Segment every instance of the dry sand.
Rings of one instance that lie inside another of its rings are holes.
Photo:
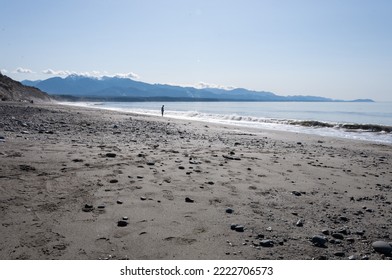
[[[375,240],[392,241],[392,170],[391,166],[392,146],[373,143],[273,131],[247,131],[232,127],[107,111],[47,104],[3,103],[0,108],[0,259],[287,259],[391,259],[391,255],[379,254],[371,247]],[[244,225],[244,231],[231,229],[232,224]],[[123,218],[127,219],[122,227],[117,225]]]

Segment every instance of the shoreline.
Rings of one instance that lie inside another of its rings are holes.
[[[273,259],[392,259],[389,255],[378,254],[372,247],[373,242],[379,240],[391,242],[392,202],[391,188],[392,182],[392,145],[272,130],[244,130],[238,127],[193,121],[164,118],[54,104],[32,104],[0,103],[0,134],[4,139],[0,144],[0,213],[2,217],[0,243],[0,259]],[[328,240],[323,246],[315,246],[313,236],[321,236]],[[232,223],[245,227],[231,230]]]
[[[232,126],[244,130],[261,131],[265,130],[298,133],[310,135],[331,137],[350,140],[359,140],[377,143],[392,144],[392,126],[381,124],[373,124],[349,122],[331,122],[316,120],[304,120],[269,118],[261,118],[248,116],[232,115],[224,115],[209,113],[201,113],[190,111],[170,111],[165,114],[165,117],[182,121],[193,121],[225,126]],[[83,108],[100,109],[125,113],[131,113],[145,116],[160,117],[159,110],[140,109],[136,108],[106,107],[96,107],[92,105],[87,105],[91,102],[62,102],[61,105],[78,107]],[[192,116],[187,116],[190,112]]]

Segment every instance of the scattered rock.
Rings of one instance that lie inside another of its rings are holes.
[[[116,179],[112,179],[108,182],[113,183],[118,183],[118,180]]]
[[[337,239],[342,240],[344,239],[344,236],[342,234],[338,233],[333,233],[332,236],[333,237]]]
[[[296,226],[299,227],[303,227],[304,223],[302,219],[300,219],[296,222]]]
[[[263,239],[265,240],[261,240],[259,243],[260,246],[265,247],[272,247],[274,246],[274,242],[272,240],[268,239]]]
[[[322,233],[325,235],[329,235],[330,233],[331,232],[327,229],[323,229],[325,230],[322,230]]]
[[[373,249],[377,252],[386,255],[391,255],[392,253],[392,246],[388,243],[384,241],[376,241],[372,243],[372,245]]]
[[[117,200],[117,204],[123,204],[123,201],[121,200]]]
[[[323,236],[318,235],[314,235],[311,240],[312,244],[318,247],[325,247],[326,242],[327,244],[327,239]]]
[[[235,230],[235,228],[239,225],[237,224],[231,224],[230,226],[231,230]]]
[[[89,204],[85,204],[83,208],[82,209],[83,212],[89,212],[93,211],[94,208],[93,205]]]
[[[185,200],[185,202],[190,203],[194,203],[194,200],[188,197],[186,197]]]
[[[301,196],[301,193],[297,191],[292,191],[291,193],[296,196]]]
[[[244,228],[246,228],[242,225],[238,225],[235,227],[235,231],[240,232],[244,232]]]
[[[105,209],[105,205],[100,205],[96,207],[99,209]]]
[[[123,219],[121,220],[127,221],[129,218],[127,216],[125,216],[121,218]]]
[[[142,196],[139,198],[143,201],[147,200],[147,198],[143,196]]]
[[[106,157],[113,158],[115,158],[117,155],[118,154],[112,153],[106,153]]]
[[[148,166],[154,166],[155,164],[155,162],[151,161],[150,161],[146,163]]]
[[[124,227],[128,225],[128,222],[124,220],[121,220],[117,222],[118,227]]]
[[[336,252],[335,251],[334,255],[340,257],[344,257],[345,255],[345,253],[340,251]]]
[[[227,212],[225,213],[231,214],[235,211],[231,208],[227,208],[225,211]]]

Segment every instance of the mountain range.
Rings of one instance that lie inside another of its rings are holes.
[[[23,85],[35,87],[52,95],[72,100],[91,100],[114,101],[214,101],[303,101],[322,102],[343,101],[323,97],[298,95],[294,96],[283,96],[277,95],[271,92],[261,91],[254,91],[242,88],[230,89],[230,90],[218,88],[206,88],[200,89],[193,87],[186,87],[161,84],[152,84],[121,77],[109,77],[105,76],[100,78],[91,77],[76,75],[70,75],[64,78],[55,77],[44,80],[31,81],[27,80],[22,81]],[[350,100],[357,102],[373,102],[369,99],[362,99],[360,100]]]

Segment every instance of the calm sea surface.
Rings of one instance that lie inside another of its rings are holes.
[[[165,104],[165,117],[228,124],[253,128],[282,130],[321,135],[388,143],[392,143],[392,103],[388,102],[361,103],[343,102],[164,102],[99,102],[81,103],[73,103],[71,104],[82,106],[161,116],[160,107]],[[345,124],[356,124],[359,126],[345,126]]]

